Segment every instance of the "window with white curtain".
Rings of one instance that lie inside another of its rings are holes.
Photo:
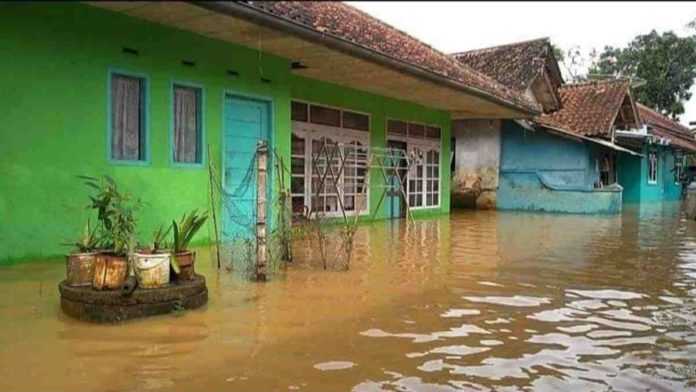
[[[674,157],[675,161],[674,162],[674,177],[675,183],[679,184],[681,180],[683,173],[684,158],[684,154],[683,151],[676,151]]]
[[[369,137],[369,116],[357,112],[294,101],[292,101],[292,129],[291,174],[292,178],[291,192],[293,215],[306,215],[310,211],[316,212],[320,216],[342,216],[341,205],[346,214],[365,213],[369,210],[366,184]],[[344,157],[345,163],[342,170],[340,157]]]
[[[658,154],[656,150],[650,150],[648,154],[648,184],[656,184],[657,180]]]
[[[440,175],[440,150],[441,128],[434,126],[404,121],[396,119],[389,119],[387,123],[387,131],[388,139],[403,141],[407,143],[407,154],[412,163],[407,175],[406,191],[410,208],[414,209],[439,207],[441,198]]]
[[[201,129],[202,125],[201,118],[201,89],[182,85],[174,85],[173,92],[173,133],[173,161],[176,163],[188,163],[193,164],[202,163]]]
[[[119,161],[146,161],[145,140],[145,78],[113,73],[111,77],[111,142],[111,159]]]

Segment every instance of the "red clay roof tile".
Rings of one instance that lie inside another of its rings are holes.
[[[371,50],[408,64],[416,66],[482,92],[523,109],[538,112],[539,108],[537,104],[527,97],[505,86],[499,82],[460,63],[455,59],[435,49],[415,38],[353,7],[341,2],[331,2],[309,1],[305,2],[289,1],[245,1],[241,3],[253,8],[302,25]]]
[[[612,79],[569,84],[561,86],[559,90],[562,106],[560,110],[537,117],[537,121],[541,124],[559,128],[578,134],[586,136],[597,136],[610,137],[614,121],[625,97],[629,92],[630,84],[629,80],[619,80]]]
[[[642,122],[649,127],[649,133],[664,138],[669,139],[672,144],[679,147],[696,153],[696,140],[693,135],[687,127],[679,123],[674,121],[642,104],[638,103],[637,105],[640,117]]]

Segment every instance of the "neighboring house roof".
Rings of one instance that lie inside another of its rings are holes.
[[[606,138],[611,138],[613,127],[618,120],[625,116],[625,125],[631,125],[637,123],[637,118],[630,94],[630,82],[626,80],[609,79],[563,85],[558,89],[562,105],[561,109],[549,114],[543,114],[535,119],[539,124],[559,128],[584,136],[598,136]]]
[[[493,78],[506,86],[519,92],[525,92],[543,67],[545,66],[556,88],[563,82],[558,64],[553,57],[553,51],[548,37],[532,40],[461,52],[452,54],[460,62]]]
[[[696,140],[687,127],[677,122],[672,120],[656,111],[638,102],[637,106],[641,120],[648,128],[650,133],[663,138],[669,139],[672,145],[694,152],[696,152]]]
[[[533,100],[485,75],[461,64],[453,58],[435,49],[413,37],[355,8],[341,2],[300,2],[245,1],[236,3],[294,24],[300,25],[325,35],[349,42],[355,45],[444,77],[467,87],[470,91],[507,104],[529,113],[539,113],[539,107]],[[233,3],[218,2],[219,7],[233,7]]]

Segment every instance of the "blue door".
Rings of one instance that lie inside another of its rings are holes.
[[[405,160],[403,158],[403,154],[407,149],[407,143],[405,142],[394,140],[388,140],[387,145],[388,148],[392,149],[390,161],[386,165],[391,168],[399,168],[394,172],[388,173],[389,175],[388,179],[390,188],[388,191],[388,198],[387,202],[390,218],[397,219],[405,216],[405,206],[402,201],[403,197],[400,190],[402,186],[401,179],[405,179],[407,169]]]
[[[257,192],[256,175],[256,154],[258,142],[262,140],[269,141],[270,127],[270,115],[269,104],[263,101],[230,96],[226,96],[224,111],[224,138],[223,181],[224,195],[222,203],[223,240],[230,242],[250,241],[255,237],[256,223],[256,196]],[[272,152],[269,147],[268,174],[267,189],[270,190],[272,167],[271,161]],[[269,198],[267,205],[272,204]]]

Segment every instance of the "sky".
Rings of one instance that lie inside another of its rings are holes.
[[[595,47],[599,52],[606,45],[623,47],[637,35],[648,33],[653,29],[662,32],[670,30],[681,36],[688,34],[685,25],[696,18],[696,3],[682,2],[578,2],[572,3],[526,2],[346,2],[374,16],[446,53],[450,53],[545,37],[549,37],[552,43],[564,50],[577,45],[585,54]],[[681,122],[688,126],[688,121],[696,121],[696,85],[691,89],[694,96],[685,104],[686,112],[680,116]]]

